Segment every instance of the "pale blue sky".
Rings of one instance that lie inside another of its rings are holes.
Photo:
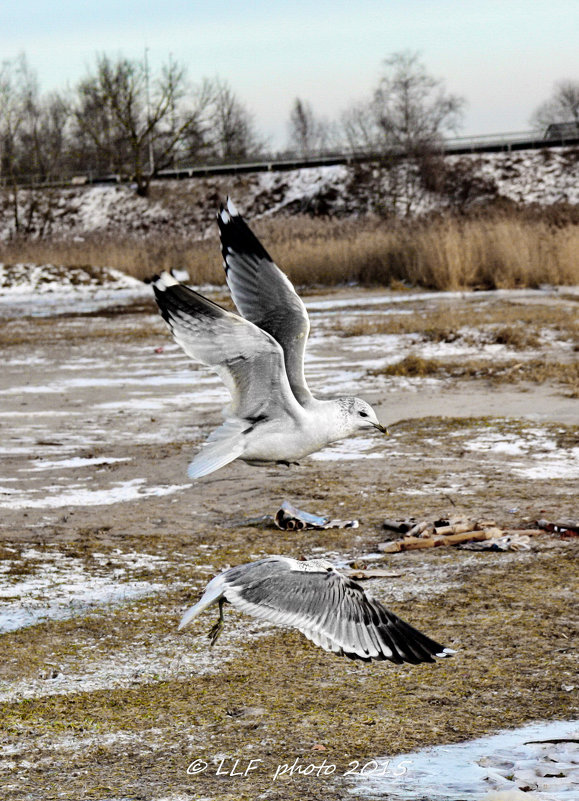
[[[462,134],[526,130],[531,113],[551,92],[554,82],[563,78],[579,79],[579,0],[314,0],[209,0],[0,0],[0,61],[25,52],[44,89],[63,88],[78,81],[100,52],[141,58],[146,46],[153,68],[172,56],[187,66],[192,81],[217,75],[226,80],[253,114],[258,128],[278,147],[284,146],[290,108],[296,96],[309,101],[319,114],[333,120],[352,102],[369,95],[378,79],[383,58],[403,49],[418,50],[430,74],[444,79],[448,90],[466,97],[468,102]]]

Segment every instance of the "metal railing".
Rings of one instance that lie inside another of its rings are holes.
[[[322,150],[305,155],[297,152],[288,151],[261,154],[250,158],[232,160],[225,162],[221,160],[209,160],[201,164],[185,164],[158,171],[152,176],[152,180],[171,180],[266,171],[287,171],[301,168],[351,164],[378,161],[388,158],[404,158],[406,152],[402,147],[385,150],[364,149]],[[447,138],[443,141],[441,151],[442,155],[460,155],[481,153],[506,152],[567,146],[579,146],[579,136],[564,136],[547,139],[537,131],[516,132]],[[131,182],[131,177],[117,174],[100,175],[88,173],[81,175],[64,175],[55,180],[41,180],[40,176],[32,174],[19,177],[17,185],[43,188]],[[0,187],[9,185],[9,180],[0,178]]]

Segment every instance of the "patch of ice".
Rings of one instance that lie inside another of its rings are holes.
[[[490,796],[490,791],[515,793],[505,797],[527,797],[549,801],[574,801],[579,781],[579,725],[572,721],[553,721],[528,725],[514,730],[504,730],[496,734],[462,743],[429,747],[394,758],[371,760],[349,794],[369,798],[387,798],[393,801],[416,801],[427,798],[431,801],[447,801],[451,798],[478,801]]]
[[[127,461],[131,461],[129,457],[73,457],[68,459],[54,460],[36,460],[32,461],[33,467],[28,469],[32,472],[56,469],[75,469],[81,467],[109,464]]]
[[[84,613],[97,606],[128,602],[165,589],[162,585],[143,581],[122,583],[115,585],[107,582],[107,586],[99,586],[96,578],[77,585],[69,585],[66,601],[61,601],[46,597],[39,601],[28,601],[16,605],[2,603],[3,590],[0,590],[0,634],[10,632],[48,620],[66,619]],[[16,593],[21,589],[18,585],[11,589]]]
[[[579,446],[566,451],[560,450],[547,457],[538,455],[533,456],[536,460],[541,459],[541,464],[526,467],[514,466],[512,469],[516,474],[529,479],[540,479],[544,480],[553,479],[575,479],[579,478]]]
[[[551,434],[540,429],[528,429],[520,434],[512,434],[496,432],[487,432],[464,444],[465,449],[469,451],[490,453],[508,457],[527,456],[527,462],[517,461],[510,464],[512,472],[522,477],[530,479],[574,479],[579,477],[579,446],[567,449],[558,447]]]
[[[462,484],[459,483],[442,486],[434,485],[427,485],[422,488],[402,488],[399,490],[400,494],[411,496],[420,496],[445,493],[459,493],[462,495],[472,494],[473,490],[467,488]],[[472,479],[472,475],[468,477]]]

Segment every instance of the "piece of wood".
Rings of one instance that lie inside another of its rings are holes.
[[[463,522],[458,522],[451,525],[435,528],[434,533],[435,536],[461,533],[474,530],[476,528],[476,524],[472,521],[465,521]]]
[[[488,520],[483,519],[477,520],[473,528],[476,530],[481,530],[496,527],[496,521],[490,519]]]
[[[505,532],[501,529],[494,527],[482,530],[471,530],[444,535],[437,534],[433,536],[425,537],[405,537],[402,539],[391,542],[379,544],[378,549],[384,553],[395,553],[404,551],[434,547],[449,546],[465,542],[474,541],[481,541],[496,538],[503,536]]]
[[[473,530],[451,534],[441,537],[436,537],[436,545],[452,545],[472,541],[481,541],[498,537],[503,535],[503,530],[494,528],[492,529],[486,529],[481,531]]]
[[[414,523],[407,521],[397,521],[386,519],[383,522],[382,527],[388,530],[392,531],[396,533],[403,534],[413,527]]]
[[[516,535],[523,536],[534,536],[541,535],[545,533],[542,529],[510,529],[509,530],[505,530],[504,534],[510,536]]]
[[[394,553],[403,551],[428,548],[436,546],[436,540],[433,538],[416,538],[414,537],[410,538],[406,537],[403,539],[391,542],[383,543],[378,546],[379,550],[384,553]]]
[[[428,529],[429,525],[426,521],[424,521],[417,524],[404,534],[405,538],[412,537],[417,537],[420,535],[426,536],[422,534]]]

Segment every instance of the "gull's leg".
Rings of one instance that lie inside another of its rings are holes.
[[[223,608],[225,601],[222,597],[219,601],[219,616],[218,620],[214,626],[213,626],[208,635],[211,641],[210,643],[210,647],[214,646],[223,628],[224,620]]]

